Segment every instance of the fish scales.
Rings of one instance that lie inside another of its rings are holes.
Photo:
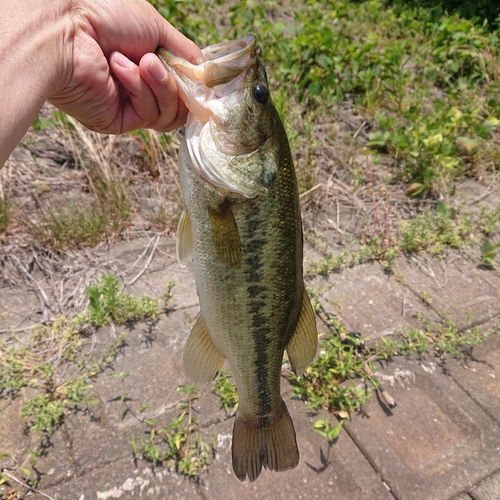
[[[221,204],[218,193],[212,193],[209,185],[193,171],[188,157],[183,151],[180,164],[181,182],[195,237],[195,272],[198,279],[197,286],[208,329],[217,348],[229,361],[238,384],[240,401],[244,408],[248,405],[260,415],[269,412],[271,408],[260,408],[263,398],[272,399],[279,397],[279,385],[276,380],[280,373],[282,354],[298,315],[302,291],[302,274],[296,271],[302,267],[302,245],[300,223],[300,213],[296,204],[296,188],[289,151],[282,154],[283,161],[274,183],[267,196],[253,200],[231,207],[240,234],[243,262],[239,269],[233,270],[219,259],[210,234],[210,221],[206,206]],[[248,357],[253,354],[254,371],[241,370],[248,365]],[[248,337],[243,336],[243,332],[252,332]],[[268,364],[268,358],[272,358],[273,362]],[[253,390],[257,382],[258,391]],[[274,384],[268,383],[271,378]]]
[[[210,109],[210,85],[205,82],[205,87],[198,81],[203,65],[195,67],[161,51],[160,55],[178,84],[180,92],[190,111],[184,140],[179,155],[180,178],[186,212],[179,223],[178,255],[182,266],[193,257],[200,308],[200,316],[186,344],[183,365],[188,376],[199,382],[209,382],[227,359],[236,380],[239,403],[234,425],[232,450],[234,471],[239,479],[255,480],[263,467],[280,472],[297,466],[299,456],[293,425],[280,393],[280,378],[283,353],[286,348],[294,371],[304,370],[315,355],[317,338],[315,320],[303,282],[302,269],[302,230],[299,200],[294,166],[286,134],[276,110],[265,94],[268,90],[265,72],[255,53],[255,39],[249,36],[205,49],[216,91],[230,102],[223,108],[217,100],[218,108]],[[224,58],[231,58],[231,47],[244,63],[235,71],[233,61],[229,77],[224,75]],[[200,101],[211,110],[211,114],[199,109]],[[228,163],[218,163],[222,155]],[[226,97],[224,84],[230,88]],[[193,95],[198,95],[198,101],[193,102]],[[208,140],[205,127],[209,127]]]

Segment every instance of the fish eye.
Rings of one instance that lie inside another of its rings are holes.
[[[268,88],[264,85],[260,83],[258,83],[253,87],[252,92],[252,94],[257,103],[263,105],[267,103],[269,99],[269,92]]]

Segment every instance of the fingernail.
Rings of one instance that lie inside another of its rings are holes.
[[[115,63],[124,68],[130,70],[134,68],[134,63],[122,54],[118,52],[114,52],[114,59]]]
[[[165,80],[167,76],[167,71],[166,69],[161,62],[157,59],[152,61],[149,67],[149,71],[152,76],[158,81],[161,82]]]

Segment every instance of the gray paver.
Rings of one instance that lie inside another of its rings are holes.
[[[482,348],[475,348],[471,358],[466,359],[466,367],[463,366],[463,361],[452,358],[447,359],[446,366],[449,374],[454,378],[455,382],[459,385],[495,420],[500,423],[500,337],[496,335],[485,341]]]
[[[291,401],[287,399],[286,402],[295,426],[301,456],[299,465],[294,470],[279,474],[264,470],[256,482],[241,482],[233,475],[231,463],[231,439],[233,418],[209,429],[209,433],[217,435],[219,447],[217,457],[211,465],[209,473],[203,478],[204,484],[202,489],[204,497],[208,500],[249,500],[257,498],[272,498],[276,500],[303,499],[316,500],[330,498],[346,500],[390,500],[394,498],[346,433],[342,431],[337,441],[330,448],[325,439],[311,429],[313,421],[326,415],[314,416],[307,415],[305,405],[297,401]]]
[[[394,412],[383,411],[376,398],[371,399],[362,413],[345,426],[356,442],[392,489],[399,500],[444,500],[465,490],[498,467],[500,460],[500,431],[497,424],[489,417],[448,377],[443,375],[439,368],[430,360],[419,362],[399,358],[382,371],[380,378],[394,385],[389,391],[399,404]]]
[[[397,258],[396,269],[403,277],[408,286],[417,293],[425,292],[429,294],[432,299],[432,308],[441,313],[446,313],[451,320],[459,327],[474,321],[493,316],[500,312],[500,291],[497,278],[496,283],[490,271],[471,266],[464,256],[457,254],[446,261],[433,261],[427,257],[414,257],[410,259]]]
[[[470,496],[475,500],[496,500],[500,499],[500,471],[495,474],[482,482],[476,487],[470,491]]]
[[[123,500],[136,497],[157,500],[163,499],[182,500],[199,498],[197,487],[194,483],[166,469],[154,469],[143,461],[136,464],[129,458],[100,467],[44,491],[55,500],[109,500],[119,498]],[[33,496],[38,500],[45,498],[41,495]]]
[[[331,276],[328,282],[320,277],[316,277],[312,282],[312,286],[320,290],[333,280],[336,282],[320,295],[322,303],[329,311],[337,311],[348,331],[361,333],[364,338],[376,339],[404,328],[420,326],[418,320],[414,318],[414,313],[423,312],[430,320],[437,320],[438,316],[402,284],[397,281],[394,276],[386,273],[378,263],[370,263],[343,270],[341,274]]]
[[[255,483],[240,483],[232,472],[230,450],[233,419],[226,416],[209,387],[201,387],[201,397],[193,404],[206,438],[215,434],[219,443],[217,455],[198,486],[163,467],[152,468],[146,461],[132,461],[130,439],[132,434],[139,438],[146,429],[119,398],[127,392],[128,408],[138,413],[141,402],[151,405],[143,416],[157,419],[159,426],[169,423],[178,412],[176,405],[183,397],[176,389],[178,384],[189,383],[181,371],[182,350],[198,308],[191,265],[181,270],[175,261],[174,240],[160,241],[153,259],[143,276],[126,290],[138,294],[161,295],[168,278],[176,279],[174,310],[159,319],[112,329],[103,327],[83,349],[86,354],[93,348],[96,357],[108,347],[112,336],[126,330],[126,346],[121,349],[114,364],[92,382],[101,404],[88,412],[67,414],[64,424],[49,438],[24,433],[24,421],[18,418],[19,400],[0,408],[0,451],[14,455],[14,471],[28,462],[28,449],[39,449],[39,440],[46,440],[35,468],[42,473],[38,488],[58,500],[75,499],[80,500],[122,498],[240,500],[259,498],[369,500],[484,500],[498,497],[500,450],[499,336],[487,341],[484,348],[475,348],[466,363],[446,357],[447,377],[432,356],[424,360],[398,358],[379,372],[381,379],[399,403],[393,412],[383,409],[375,396],[353,420],[332,446],[310,429],[313,421],[321,416],[311,416],[303,403],[286,398],[297,432],[301,461],[296,470],[278,474],[266,470]],[[425,291],[434,298],[433,307],[451,312],[454,321],[470,321],[462,311],[474,312],[473,321],[498,309],[499,274],[476,269],[460,259],[445,267],[430,261],[403,261],[401,274],[408,287],[383,271],[377,263],[354,267],[330,276],[328,281],[316,277],[312,286],[322,290],[322,303],[330,310],[339,312],[348,329],[375,338],[406,326],[418,326],[411,313],[422,311],[432,320],[437,319],[435,310],[425,307],[414,293]],[[130,265],[141,254],[148,240],[117,244],[109,254],[120,259],[131,277],[143,269],[145,258],[131,272]],[[125,380],[107,375],[130,372]]]
[[[1,445],[1,451],[17,460],[18,458],[22,456],[30,446],[31,441],[30,436],[25,433],[25,422],[19,418],[19,413],[21,409],[21,399],[7,400],[2,400],[1,404],[0,415]]]

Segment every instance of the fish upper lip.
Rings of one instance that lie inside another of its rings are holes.
[[[254,50],[256,45],[256,39],[254,35],[249,34],[239,39],[233,40],[226,42],[222,42],[209,46],[202,50],[203,55],[206,57],[207,61],[216,61],[219,65],[241,59],[250,52]]]
[[[242,77],[245,71],[256,62],[256,38],[252,35],[247,35],[242,38],[209,46],[203,49],[202,52],[206,60],[198,64],[194,64],[169,52],[162,47],[158,47],[156,53],[177,85],[180,96],[188,108],[201,122],[206,123],[213,115],[212,100],[217,100],[226,93],[230,93],[243,82]],[[226,88],[223,84],[227,84]]]
[[[174,55],[162,47],[158,47],[156,53],[173,76],[176,81],[180,80],[185,84],[189,85],[189,81],[196,84],[203,84],[210,87],[229,82],[251,66],[255,59],[256,38],[252,35],[247,35],[239,39],[220,43],[206,47],[201,51],[207,60],[199,64],[193,64],[182,58]]]

